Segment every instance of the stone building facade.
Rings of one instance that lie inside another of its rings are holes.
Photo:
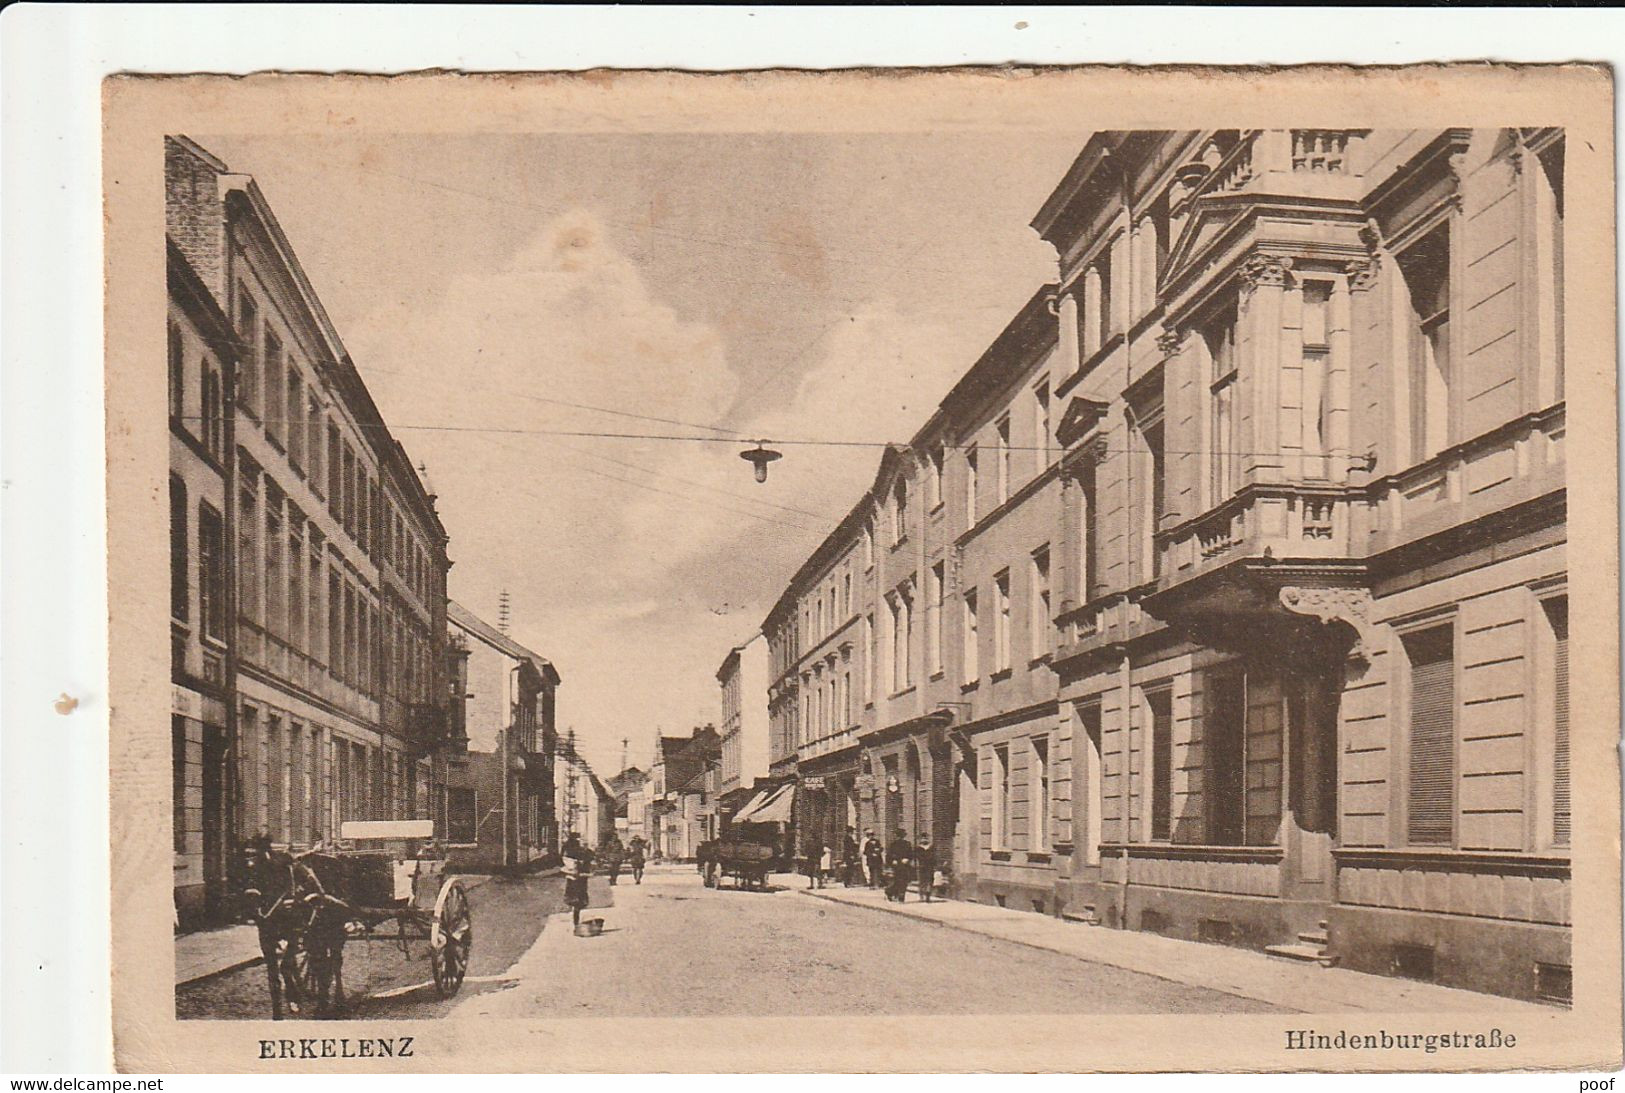
[[[1568,706],[1563,368],[1563,133],[1549,129],[1098,132],[1032,221],[1059,256],[1059,283],[1039,290],[909,443],[886,449],[874,485],[792,580],[768,619],[774,770],[841,786],[847,755],[856,755],[850,805],[822,812],[825,832],[847,820],[951,841],[952,889],[966,898],[1525,997],[1566,998],[1570,976]],[[821,715],[819,680],[851,657],[862,700]],[[851,567],[854,597],[820,627],[816,607]]]
[[[278,846],[300,848],[337,837],[343,821],[432,817],[435,754],[446,738],[444,665],[447,539],[428,489],[388,430],[259,187],[193,142],[173,136],[165,144],[166,225],[171,251],[171,287],[230,325],[205,339],[222,369],[214,396],[207,369],[194,423],[191,394],[183,394],[183,424],[171,462],[183,482],[193,477],[185,434],[193,436],[218,467],[218,537],[209,518],[207,544],[221,543],[224,593],[199,610],[221,624],[219,637],[205,632],[199,651],[186,638],[188,674],[217,672],[226,705],[223,744],[204,736],[205,772],[224,762],[221,814],[223,829],[200,840],[209,847],[233,847],[240,839],[262,832]],[[182,322],[183,361],[198,362],[195,340]],[[236,354],[228,376],[223,359],[227,345]]]

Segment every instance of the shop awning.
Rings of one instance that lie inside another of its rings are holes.
[[[776,823],[787,824],[792,822],[795,787],[792,783],[781,788],[762,804],[750,815],[736,817],[734,822],[767,823]]]
[[[752,796],[746,805],[733,815],[732,822],[736,823],[749,820],[754,812],[762,806],[775,792],[771,789],[763,789]]]

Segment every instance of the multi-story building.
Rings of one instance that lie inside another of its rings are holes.
[[[230,323],[173,239],[168,246],[168,406],[170,430],[170,492],[172,659],[172,733],[174,884],[177,923],[189,930],[226,912],[227,894],[230,770],[228,762],[235,718],[231,703],[231,635],[227,551],[227,453],[233,443],[226,394],[233,387],[237,353]]]
[[[558,851],[558,829],[555,819],[556,694],[561,680],[556,668],[545,658],[523,646],[455,601],[447,604],[453,722],[463,747],[447,751],[444,796],[444,838],[453,864],[518,867],[548,859]]]
[[[1568,991],[1568,706],[1562,301],[1563,135],[1559,130],[1106,132],[1093,136],[1032,223],[1059,254],[1059,283],[1037,292],[907,446],[887,449],[874,485],[794,577],[768,619],[773,770],[824,788],[798,802],[798,818],[826,842],[857,816],[865,825],[952,840],[953,888],[969,898],[1521,996],[1563,997]],[[851,657],[860,686],[855,710],[826,689]],[[819,615],[854,556],[853,604]]]
[[[714,725],[695,727],[690,737],[659,736],[648,782],[644,789],[645,810],[644,833],[653,855],[667,858],[684,859],[693,858],[699,842],[715,835],[711,818],[714,814],[714,780],[703,777],[720,767],[721,740]],[[708,801],[712,810],[709,814],[705,811]]]
[[[194,435],[228,482],[219,512],[225,573],[224,601],[198,607],[222,627],[218,636],[203,632],[196,668],[206,678],[215,659],[232,704],[226,724],[226,830],[210,847],[262,832],[279,846],[301,847],[336,837],[344,820],[431,817],[433,756],[445,738],[444,679],[446,537],[430,494],[382,419],[258,185],[184,137],[166,139],[166,227],[187,296],[206,296],[229,323],[235,383],[205,373]],[[216,542],[212,515],[204,544]]]
[[[1061,256],[1060,365],[1055,381],[1065,516],[1055,553],[1061,710],[1050,803],[1057,841],[1056,899],[1090,907],[1107,922],[1182,936],[1268,945],[1353,966],[1524,996],[1567,994],[1569,829],[1562,297],[1563,133],[1550,130],[1104,132],[1093,137],[1033,222]]]
[[[716,673],[721,694],[722,716],[720,723],[721,745],[721,764],[718,775],[718,792],[724,796],[749,791],[757,781],[769,775],[768,652],[766,639],[758,632],[748,642],[731,650]]]
[[[555,793],[560,841],[574,833],[588,848],[599,849],[618,837],[615,821],[616,803],[614,796],[598,777],[589,763],[577,751],[572,740],[568,740],[559,751],[555,769]]]

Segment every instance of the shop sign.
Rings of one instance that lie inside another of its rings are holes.
[[[821,791],[825,789],[825,779],[822,777],[805,777],[800,780],[802,788],[813,791]]]
[[[172,685],[172,714],[196,719],[200,719],[201,696],[196,692],[178,685]]]

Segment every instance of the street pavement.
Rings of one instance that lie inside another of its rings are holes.
[[[344,949],[344,985],[351,1002],[342,1016],[349,1018],[401,1018],[430,1019],[445,1015],[457,1002],[504,985],[509,967],[532,947],[549,916],[563,909],[563,878],[528,875],[519,877],[463,876],[469,898],[475,933],[468,973],[460,993],[450,1000],[439,1000],[432,985],[427,942],[411,942],[404,953],[395,943],[350,941]],[[176,987],[176,1015],[182,1019],[262,1019],[270,1017],[269,993],[262,964],[230,970]],[[603,878],[594,878],[589,892],[594,906],[608,905],[610,889]]]
[[[1263,1013],[1283,1010],[1263,1002],[1096,963],[1067,958],[1021,944],[805,896],[794,877],[780,876],[769,892],[706,889],[692,867],[651,870],[640,887],[623,877],[613,891],[614,905],[590,914],[605,921],[600,937],[576,937],[565,913],[552,918],[531,949],[508,970],[501,988],[459,999],[449,1013],[453,1018],[746,1016],[1129,1013]]]

